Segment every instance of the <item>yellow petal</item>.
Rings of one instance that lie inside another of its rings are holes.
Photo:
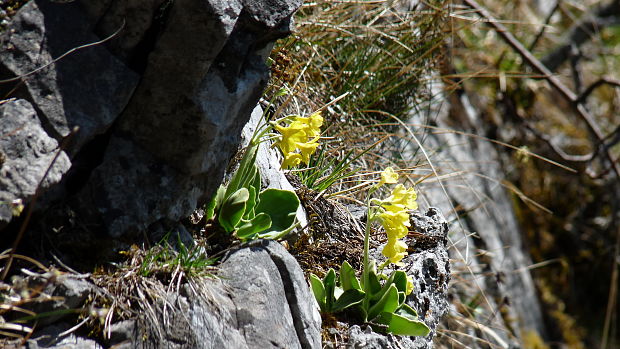
[[[307,117],[296,116],[294,120],[291,122],[290,126],[298,128],[305,130],[309,128],[310,126],[310,119],[311,118]]]
[[[407,274],[406,281],[407,279],[406,290],[405,294],[407,295],[411,294],[414,288],[413,280],[411,276]]]
[[[323,123],[323,119],[320,114],[320,111],[312,114],[308,117],[304,117],[298,116],[294,119],[291,125],[302,128],[307,134],[310,138],[314,138],[320,136],[320,128]]]
[[[379,214],[380,220],[381,218],[381,223],[385,230],[387,235],[388,239],[398,239],[403,237],[408,234],[408,229],[406,228],[410,226],[409,218],[409,214],[403,210],[395,212],[387,210]]]
[[[389,239],[387,243],[382,250],[382,254],[390,260],[390,262],[395,264],[399,262],[407,255],[407,245],[402,241],[394,239],[395,240]]]
[[[396,183],[399,177],[399,176],[391,167],[387,167],[384,171],[381,172],[381,178],[377,186],[378,187],[382,186],[382,185],[387,183],[392,184]]]
[[[393,190],[390,196],[384,201],[388,201],[394,205],[400,205],[412,210],[419,208],[416,201],[417,195],[414,188],[407,189],[403,184],[398,184]]]
[[[283,162],[282,163],[281,168],[284,169],[290,168],[299,165],[302,159],[301,155],[297,153],[293,153],[291,152],[286,154]]]
[[[294,152],[296,148],[296,143],[305,141],[306,135],[302,128],[292,126],[284,127],[276,124],[275,129],[282,134],[282,138],[277,144],[283,154]]]
[[[320,134],[320,128],[323,124],[324,119],[321,115],[321,111],[317,111],[319,112],[312,113],[309,118],[310,118],[310,127],[311,132],[308,134],[312,137],[318,137]]]
[[[305,164],[309,164],[310,157],[316,150],[319,144],[316,142],[309,142],[307,143],[297,143],[297,147],[299,148],[301,152],[301,156],[302,160]]]

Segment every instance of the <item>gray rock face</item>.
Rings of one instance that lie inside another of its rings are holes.
[[[234,252],[222,265],[222,278],[229,281],[226,283],[236,291],[230,294],[236,307],[237,321],[240,330],[244,333],[249,348],[275,347],[280,348],[321,348],[320,329],[321,320],[317,305],[307,285],[303,273],[294,258],[278,243],[271,241],[260,241],[247,248]]]
[[[81,128],[65,151],[73,159],[71,177],[55,188],[52,196],[78,192],[72,201],[75,209],[88,224],[99,224],[112,236],[117,237],[128,231],[143,230],[158,220],[176,221],[189,215],[199,203],[207,200],[221,182],[227,164],[240,141],[239,136],[267,82],[268,70],[264,62],[275,40],[290,33],[292,13],[301,5],[301,0],[248,1],[196,0],[159,1],[155,0],[123,0],[58,2],[33,0],[23,6],[0,35],[0,79],[20,77],[9,84],[0,84],[0,91],[31,102],[46,136],[59,141],[77,125]],[[0,192],[0,197],[29,199],[28,193]],[[106,38],[106,43],[80,47]],[[11,220],[4,206],[2,220]],[[62,176],[69,168],[58,168]],[[16,172],[4,178],[19,177]]]
[[[431,328],[431,335],[424,337],[411,337],[412,343],[408,348],[433,348],[433,339],[442,318],[448,310],[448,303],[447,299],[449,283],[451,279],[451,273],[448,253],[446,248],[447,242],[448,225],[445,219],[437,209],[431,208],[423,214],[416,212],[410,215],[411,229],[421,234],[425,237],[409,238],[408,244],[415,250],[403,259],[406,273],[412,276],[415,291],[407,298],[407,303],[418,312],[418,316]],[[431,239],[427,242],[422,242],[421,239]]]
[[[46,348],[98,349],[103,347],[94,340],[75,335],[71,329],[76,324],[71,321],[76,314],[75,310],[83,308],[85,302],[88,298],[97,294],[101,290],[88,281],[88,275],[77,275],[62,273],[57,270],[51,270],[41,274],[30,273],[28,277],[15,276],[11,279],[14,293],[28,296],[22,296],[24,301],[21,307],[28,309],[36,314],[47,314],[39,318],[36,323],[38,328],[33,337],[27,340],[25,347],[31,349]],[[36,302],[28,301],[31,295],[36,293],[31,290],[37,290],[38,299]],[[21,344],[15,347],[23,347]],[[7,344],[11,349],[11,344]]]
[[[101,45],[95,45],[68,55],[47,66],[50,63],[68,51],[79,46],[100,41],[90,30],[91,24],[87,21],[76,3],[60,4],[49,1],[35,0],[24,5],[11,21],[9,29],[0,35],[0,66],[13,77],[28,74],[42,67],[47,67],[23,79],[25,88],[18,90],[17,95],[30,101],[38,112],[39,117],[50,136],[57,138],[67,136],[75,125],[81,128],[74,138],[74,144],[70,149],[76,151],[86,142],[98,134],[104,133],[122,111],[130,97],[138,81],[138,76],[112,55]]]
[[[401,340],[396,336],[388,334],[389,335],[383,335],[372,331],[372,330],[368,325],[363,331],[358,325],[354,325],[349,330],[349,334],[350,338],[347,344],[347,349],[394,349],[403,347],[400,343]]]
[[[321,320],[316,303],[306,283],[303,273],[294,258],[278,243],[271,241],[258,241],[248,247],[233,251],[220,266],[219,279],[205,279],[197,291],[186,286],[181,294],[171,294],[167,301],[169,305],[167,320],[161,319],[166,328],[154,328],[142,325],[140,321],[124,321],[113,326],[109,344],[124,348],[154,347],[181,348],[321,348],[320,330]],[[146,330],[151,334],[146,337],[138,335]]]
[[[123,110],[137,83],[138,76],[110,53],[101,45],[91,46],[59,58],[73,48],[101,40],[89,31],[90,26],[76,4],[59,4],[48,1],[30,1],[22,7],[11,20],[9,27],[0,34],[0,75],[2,79],[20,77],[15,81],[0,84],[0,93],[4,96],[24,98],[20,101],[7,103],[4,107],[4,115],[1,123],[2,147],[11,150],[10,160],[2,169],[0,192],[0,201],[20,199],[27,203],[34,192],[37,183],[51,162],[52,154],[61,138],[67,136],[75,126],[79,126],[79,132],[72,137],[71,143],[60,156],[41,189],[49,189],[59,182],[71,166],[68,155],[72,156],[87,142],[97,135],[105,132]],[[10,220],[5,204],[0,209],[0,225]]]
[[[257,241],[249,246],[230,252],[219,267],[219,277],[196,279],[181,286],[178,292],[172,286],[158,303],[149,306],[157,320],[145,316],[112,324],[105,343],[106,347],[123,348],[233,348],[237,349],[270,348],[321,348],[321,319],[317,304],[307,285],[304,275],[298,263],[279,243],[272,241]],[[89,282],[87,278],[64,274],[56,277],[39,278],[30,281],[30,285],[45,284],[44,293],[55,297],[55,302],[44,302],[41,308],[32,309],[38,312],[80,308],[90,294],[105,294],[101,289]],[[62,334],[74,325],[56,322],[59,318],[50,318],[38,324],[43,326],[28,343],[28,348],[102,348],[101,344],[75,334]]]
[[[73,334],[68,335],[61,338],[55,338],[61,331],[55,328],[50,328],[48,336],[44,335],[38,340],[29,340],[24,348],[31,349],[99,349],[103,349],[104,347],[96,342],[96,341],[77,336]]]
[[[34,194],[38,185],[57,153],[58,142],[47,134],[42,127],[35,110],[30,103],[24,100],[13,100],[0,105],[0,227],[12,220],[11,203],[15,200],[21,199],[26,203]],[[56,161],[42,184],[42,188],[46,189],[58,182],[71,165],[67,155],[63,152]]]
[[[86,212],[90,217],[100,218],[111,235],[118,236],[131,229],[143,229],[159,219],[177,220],[190,214],[199,202],[206,200],[221,182],[227,163],[240,141],[239,136],[262,92],[269,76],[264,62],[274,40],[288,33],[291,13],[300,5],[300,1],[277,1],[268,3],[271,12],[268,17],[252,16],[242,1],[200,1],[183,0],[172,3],[165,11],[165,26],[148,57],[143,77],[132,99],[119,121],[119,127],[112,137],[103,162],[91,175],[90,180],[79,196],[78,206],[89,208]]]

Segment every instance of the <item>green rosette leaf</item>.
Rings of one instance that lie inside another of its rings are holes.
[[[239,239],[243,241],[250,240],[256,238],[259,232],[268,229],[271,225],[271,218],[267,214],[261,213],[252,218],[252,219],[243,223],[237,230],[236,235]]]
[[[310,281],[311,289],[318,304],[322,312],[327,312],[326,305],[326,290],[321,279],[314,274],[310,274]]]
[[[260,235],[279,235],[278,233],[289,230],[294,225],[296,213],[299,206],[300,202],[296,194],[293,191],[270,188],[261,192],[258,199],[259,201],[255,209],[256,214],[264,213],[271,216],[272,226],[265,231]]]
[[[339,277],[340,281],[340,285],[345,292],[349,290],[354,289],[361,290],[360,282],[355,275],[355,272],[351,266],[347,261],[344,261],[341,267]]]
[[[398,291],[395,285],[390,284],[387,291],[375,304],[371,305],[368,314],[368,319],[373,319],[381,313],[384,312],[392,313],[396,311],[399,307],[399,296]]]
[[[331,311],[336,312],[342,311],[351,306],[358,304],[363,301],[365,294],[364,292],[358,289],[352,288],[342,293],[334,303],[333,303]]]
[[[387,332],[397,335],[414,336],[426,336],[430,333],[430,329],[421,321],[412,319],[408,317],[390,312],[382,312],[376,322],[387,326]]]
[[[235,192],[223,202],[218,218],[218,221],[221,227],[228,232],[233,232],[241,220],[246,208],[246,204],[249,197],[249,191],[245,188],[241,188]]]

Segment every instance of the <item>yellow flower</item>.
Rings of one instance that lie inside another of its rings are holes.
[[[301,157],[302,161],[306,164],[308,164],[310,160],[310,156],[314,153],[319,144],[317,143],[319,142],[309,142],[307,143],[297,143],[297,147],[298,147],[301,153]]]
[[[291,152],[284,155],[284,159],[281,165],[282,168],[287,168],[294,167],[298,165],[299,165],[302,160],[302,155],[295,153]]]
[[[292,125],[285,127],[279,125],[275,125],[275,129],[282,134],[282,139],[278,142],[278,146],[284,155],[295,151],[297,143],[306,141],[306,135],[303,129],[297,125]]]
[[[12,201],[10,206],[11,206],[12,215],[15,217],[16,217],[20,216],[24,209],[24,207],[23,203],[21,199],[16,199]]]
[[[304,130],[309,138],[317,138],[320,134],[320,128],[323,123],[323,119],[320,112],[316,112],[307,117],[296,116],[294,120],[292,121],[291,126],[300,128]]]
[[[316,112],[307,117],[296,116],[288,126],[275,125],[274,128],[283,136],[277,144],[285,158],[282,164],[282,168],[287,168],[296,166],[303,162],[308,165],[311,156],[315,152],[318,146],[318,141],[320,134],[320,128],[323,123],[323,118],[321,117],[320,112]]]
[[[408,209],[413,210],[418,208],[417,201],[416,203],[417,195],[414,188],[407,189],[403,184],[398,184],[393,190],[391,194],[385,201],[393,205],[401,206]]]
[[[407,279],[406,290],[405,294],[407,295],[411,294],[414,288],[413,280],[411,276],[407,274],[406,281]]]
[[[407,245],[403,242],[399,240],[408,234],[408,228],[411,224],[409,220],[409,210],[417,208],[416,200],[417,196],[413,188],[408,189],[402,184],[398,184],[392,191],[389,197],[381,202],[382,209],[378,216],[385,230],[388,240],[388,242],[382,251],[383,255],[387,257],[391,263],[398,263],[407,253]],[[387,168],[386,170],[386,179],[390,176]],[[382,172],[382,181],[384,181],[384,177]]]
[[[311,132],[309,132],[309,136],[317,138],[320,134],[320,127],[322,126],[323,122],[324,121],[320,111],[317,112],[313,113],[312,113],[309,118],[310,118],[310,128]]]
[[[391,167],[387,167],[381,174],[381,178],[377,186],[378,187],[382,186],[382,185],[387,183],[389,184],[393,184],[397,182],[399,176],[398,175]]]
[[[398,264],[407,254],[407,245],[403,241],[395,239],[388,239],[388,243],[383,247],[382,254],[389,259],[391,263]]]
[[[397,206],[388,206],[385,211],[379,214],[380,220],[381,218],[381,223],[385,230],[387,235],[388,239],[397,239],[402,238],[408,234],[408,229],[406,228],[410,226],[409,215],[407,211],[400,209],[399,211]]]

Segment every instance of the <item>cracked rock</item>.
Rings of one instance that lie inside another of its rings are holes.
[[[57,153],[58,142],[47,134],[42,127],[35,110],[29,102],[20,99],[6,102],[0,105],[0,228],[13,219],[11,204],[16,200],[21,200],[26,204],[34,194],[38,185]],[[42,185],[42,189],[46,189],[58,182],[71,165],[68,156],[63,152],[59,156]]]
[[[304,349],[321,348],[321,319],[316,301],[310,291],[301,269],[294,258],[278,243],[273,241],[256,241],[245,247],[230,252],[219,267],[218,279],[201,279],[193,288],[186,284],[179,293],[171,293],[167,299],[154,307],[161,319],[154,323],[145,318],[121,322],[112,326],[110,339],[107,344],[116,348],[214,348],[249,348],[300,348]]]
[[[236,308],[239,329],[244,333],[249,347],[254,348],[276,347],[281,348],[319,348],[321,344],[320,333],[321,320],[316,302],[307,285],[302,271],[296,261],[279,243],[272,241],[258,241],[247,248],[238,250],[232,253],[221,266],[222,270],[221,276],[234,291],[231,295]]]

